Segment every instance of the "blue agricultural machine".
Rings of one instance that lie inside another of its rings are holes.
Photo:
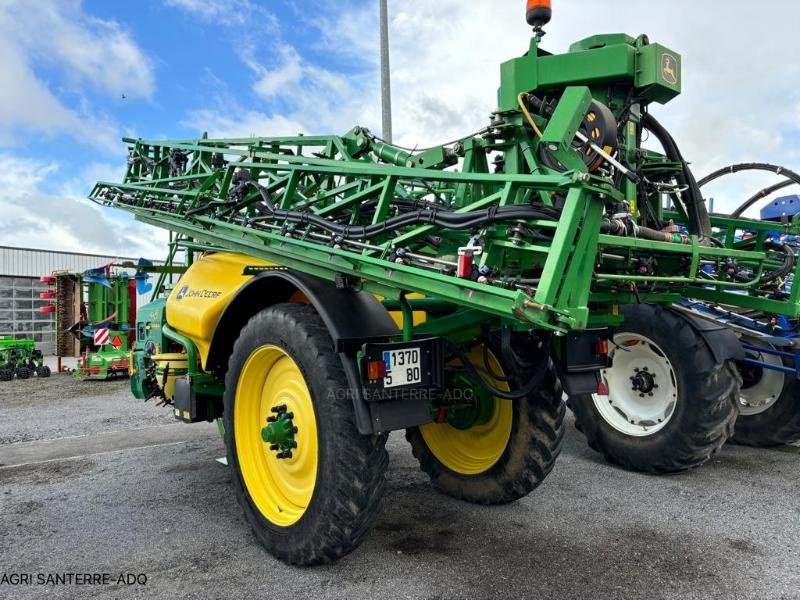
[[[766,447],[792,443],[800,440],[800,412],[796,409],[800,400],[800,320],[781,315],[771,315],[755,309],[751,310],[685,299],[682,305],[684,309],[733,329],[739,337],[745,355],[736,362],[743,380],[739,397],[739,416],[736,422],[734,440],[749,445]],[[800,214],[800,195],[787,195],[773,199],[759,211],[762,220],[785,224]],[[793,249],[800,254],[800,237],[776,231],[768,237],[774,244]],[[749,199],[738,211],[743,212],[758,200],[787,184],[796,183],[792,178],[765,189]],[[776,293],[788,294],[793,284],[793,274],[775,281]],[[738,267],[732,262],[729,268],[734,273]]]

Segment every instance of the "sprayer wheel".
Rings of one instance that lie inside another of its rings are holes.
[[[677,472],[702,465],[732,436],[737,413],[737,398],[741,379],[733,360],[717,360],[702,337],[681,314],[650,303],[624,306],[625,322],[615,330],[612,367],[603,371],[601,376],[608,394],[581,394],[572,396],[568,404],[575,414],[576,426],[587,438],[590,447],[602,453],[609,461],[631,470],[659,473]]]

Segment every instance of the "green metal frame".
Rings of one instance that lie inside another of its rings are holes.
[[[781,257],[763,244],[767,231],[798,232],[797,223],[776,224],[744,219],[714,217],[721,248],[694,237],[675,235],[672,243],[599,233],[609,203],[629,203],[635,219],[638,202],[647,202],[655,213],[663,215],[661,192],[640,193],[638,185],[605,169],[591,174],[572,146],[592,98],[608,105],[625,133],[616,155],[631,162],[641,154],[640,171],[656,182],[670,180],[678,166],[655,152],[637,152],[636,139],[643,109],[651,102],[666,102],[681,92],[681,56],[640,36],[594,36],[577,43],[565,55],[552,55],[539,48],[539,38],[533,38],[528,54],[503,64],[498,109],[487,128],[454,144],[413,152],[390,145],[359,126],[342,136],[308,136],[156,141],[129,139],[128,168],[122,183],[99,182],[89,196],[99,204],[131,212],[138,220],[179,234],[170,256],[179,247],[188,248],[188,254],[205,249],[238,252],[332,281],[346,274],[361,289],[386,297],[387,304],[408,311],[413,305],[439,307],[436,320],[403,332],[406,339],[419,332],[467,339],[483,322],[508,323],[519,329],[541,329],[556,332],[620,323],[619,304],[642,301],[669,303],[686,296],[800,317],[799,285],[786,297],[758,283],[758,275],[779,265]],[[278,208],[331,219],[346,226],[381,224],[397,212],[401,200],[428,211],[472,212],[534,202],[560,207],[559,219],[487,223],[472,230],[449,230],[424,222],[386,232],[369,241],[337,237],[314,227],[262,216],[260,191],[252,189],[235,196],[237,172],[246,172]],[[476,265],[485,269],[486,277],[463,279],[454,274],[458,251],[479,238],[482,250]],[[541,138],[518,108],[519,95],[529,92],[545,98],[555,107],[551,115],[533,115]],[[717,271],[730,259],[755,272],[755,282],[745,283],[724,276],[709,278],[702,268],[711,264]],[[638,274],[633,267],[642,259],[657,259],[658,273]],[[744,249],[734,240],[755,231],[756,248]],[[554,171],[541,158],[548,151],[566,169]],[[663,216],[685,225],[686,216],[677,211]],[[405,301],[407,291],[424,294],[423,301]],[[486,155],[493,155],[498,168],[492,173]]]
[[[12,371],[19,367],[42,367],[44,363],[41,353],[36,351],[35,341],[30,339],[18,339],[8,336],[4,336],[0,338],[0,371],[8,370]]]

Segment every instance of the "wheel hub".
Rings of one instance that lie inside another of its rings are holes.
[[[654,394],[651,392],[659,386],[655,383],[656,375],[648,371],[648,367],[644,367],[640,370],[638,367],[634,369],[635,375],[630,377],[632,391],[639,391],[640,398],[646,394],[650,396]]]
[[[298,432],[298,428],[293,424],[294,413],[287,411],[286,404],[274,406],[270,409],[273,414],[266,419],[268,425],[261,430],[261,437],[264,442],[270,444],[269,450],[277,453],[275,458],[282,459],[287,459],[292,457],[292,450],[298,447],[294,435]]]
[[[494,399],[489,393],[470,378],[462,374],[458,374],[453,379],[452,383],[445,391],[445,401],[436,411],[434,421],[443,421],[457,429],[466,430],[473,426],[487,423],[491,417],[494,406]]]

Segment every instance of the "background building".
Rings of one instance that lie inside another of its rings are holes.
[[[0,335],[34,339],[38,347],[46,355],[54,354],[55,336],[55,315],[38,312],[39,307],[51,301],[39,299],[39,293],[50,289],[47,285],[38,281],[41,276],[48,275],[54,271],[67,271],[80,272],[114,262],[126,260],[136,262],[138,258],[64,252],[36,249],[0,246]],[[149,301],[149,295],[137,298],[139,304]]]

